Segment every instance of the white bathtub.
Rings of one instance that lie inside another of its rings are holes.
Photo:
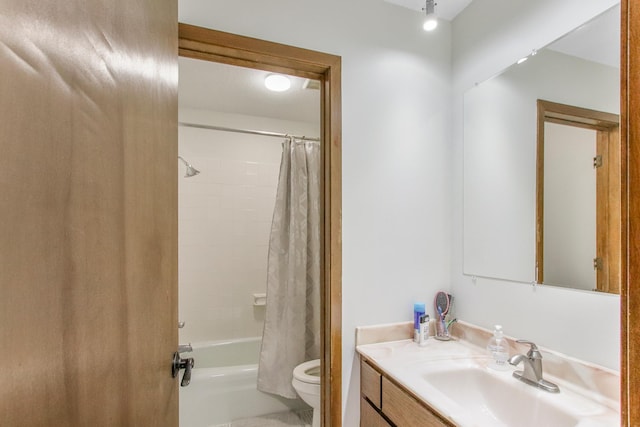
[[[223,425],[237,419],[285,411],[305,407],[301,400],[291,400],[260,392],[256,388],[259,350],[261,337],[197,343],[192,343],[193,353],[183,353],[182,357],[193,357],[195,362],[190,385],[186,387],[180,387],[179,397],[180,401],[180,427],[207,427]]]

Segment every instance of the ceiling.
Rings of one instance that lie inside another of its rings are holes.
[[[189,58],[179,57],[179,107],[184,108],[205,109],[215,111],[314,123],[320,120],[320,91],[316,89],[303,89],[306,79],[290,76],[292,87],[287,92],[271,92],[264,87],[264,79],[270,72]]]

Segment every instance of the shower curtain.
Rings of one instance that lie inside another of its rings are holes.
[[[284,143],[274,212],[271,229],[268,256],[266,314],[259,363],[258,390],[296,399],[297,395],[291,384],[294,368],[300,363],[320,357],[320,152],[319,143],[287,138]]]

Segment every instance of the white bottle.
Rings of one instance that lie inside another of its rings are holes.
[[[487,349],[493,359],[489,366],[491,368],[497,370],[504,370],[508,369],[507,361],[510,355],[510,348],[508,340],[504,337],[501,325],[495,325],[494,328],[493,337],[488,341]]]
[[[418,344],[421,346],[427,346],[427,341],[429,337],[429,323],[430,319],[428,314],[423,314],[425,315],[420,316],[419,331],[419,339]]]

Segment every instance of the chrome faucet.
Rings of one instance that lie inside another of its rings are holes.
[[[555,384],[543,379],[542,366],[542,356],[536,345],[532,342],[525,340],[517,340],[517,342],[530,345],[530,348],[526,355],[519,354],[511,357],[508,361],[511,365],[516,366],[522,362],[523,364],[523,371],[516,371],[512,373],[514,377],[526,383],[540,388],[549,392],[555,393],[559,393],[559,387]]]

